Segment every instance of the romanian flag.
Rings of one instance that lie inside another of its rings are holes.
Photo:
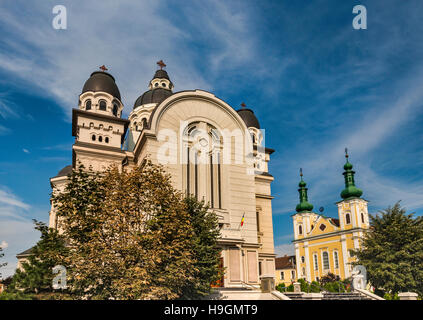
[[[241,220],[240,226],[242,227],[244,223],[245,218],[244,220],[245,213],[244,211],[244,213]]]

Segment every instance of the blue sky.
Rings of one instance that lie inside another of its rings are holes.
[[[352,1],[314,1],[308,0],[286,1],[64,1],[32,1],[2,0],[0,4],[0,213],[0,241],[3,245],[9,265],[1,272],[5,275],[11,274],[16,266],[15,254],[32,246],[40,236],[33,228],[31,219],[48,220],[50,186],[49,179],[71,161],[71,109],[76,107],[83,84],[92,72],[104,63],[116,78],[125,104],[124,116],[128,115],[136,98],[145,91],[159,59],[164,60],[176,91],[197,88],[211,91],[235,108],[243,101],[254,110],[266,135],[266,145],[276,150],[272,157],[270,172],[276,177],[272,186],[275,246],[278,254],[291,253],[293,236],[291,216],[298,201],[298,169],[302,166],[309,189],[309,199],[316,209],[324,206],[326,215],[336,216],[336,202],[343,187],[344,148],[348,147],[356,172],[356,183],[364,192],[363,197],[369,201],[370,212],[374,213],[400,200],[409,211],[423,213],[423,45],[422,2],[418,0]],[[52,29],[52,8],[58,4],[65,5],[68,13],[67,30]],[[367,30],[354,30],[352,8],[358,4],[366,5],[368,18]]]

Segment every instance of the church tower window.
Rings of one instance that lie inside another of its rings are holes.
[[[91,110],[91,100],[87,100],[85,104],[85,109],[87,110]]]
[[[93,133],[92,137],[92,141],[95,141],[96,139],[96,137]]]
[[[361,220],[364,225],[365,222],[364,215],[362,211],[361,213]]]
[[[346,224],[350,224],[351,222],[350,213],[346,213],[345,217],[346,221]]]
[[[301,224],[298,228],[299,234],[302,235],[302,227]]]
[[[100,100],[99,105],[99,109],[103,111],[106,111],[106,107],[107,105],[105,100]]]
[[[118,106],[115,102],[113,105],[113,115],[116,116],[118,115]]]

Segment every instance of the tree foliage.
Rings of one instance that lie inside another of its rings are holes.
[[[42,222],[34,220],[35,227],[41,234],[41,238],[31,250],[31,254],[26,261],[22,263],[22,269],[17,269],[12,278],[11,284],[8,286],[7,290],[10,294],[19,292],[21,294],[49,292],[53,292],[52,283],[54,275],[52,271],[53,267],[64,263],[64,260],[67,255],[68,251],[66,247],[65,238],[59,234],[57,230],[48,227]]]
[[[392,207],[389,207],[378,215],[370,217],[371,226],[369,232],[364,236],[361,248],[352,252],[359,259],[354,265],[363,265],[367,270],[367,280],[379,291],[387,293],[393,296],[397,293],[409,291],[418,293],[421,297],[423,293],[423,262],[423,217],[413,218],[413,214],[406,214],[406,210],[400,206],[399,202]]]
[[[69,182],[63,192],[53,194],[52,198],[59,221],[58,225],[68,239],[70,253],[66,259],[69,289],[77,298],[96,299],[174,299],[182,297],[188,298],[206,293],[216,273],[212,266],[216,259],[216,240],[217,236],[215,216],[206,214],[207,210],[203,205],[190,200],[184,201],[183,195],[172,187],[170,175],[166,174],[161,166],[154,165],[147,160],[142,166],[121,173],[115,166],[103,173],[88,171],[81,165],[69,178]],[[205,227],[199,225],[202,218],[205,222]]]
[[[350,288],[349,279],[345,279],[341,282],[340,277],[332,273],[328,273],[328,274],[324,276],[319,280],[321,288],[323,288],[325,291],[337,293],[340,292],[346,292],[350,291]]]
[[[194,273],[192,278],[188,281],[183,290],[182,298],[191,299],[204,297],[210,294],[211,284],[216,283],[221,277],[223,270],[219,270],[219,262],[221,249],[218,247],[217,240],[220,234],[220,230],[217,215],[210,211],[209,207],[202,202],[197,201],[194,197],[186,197],[185,202],[191,224],[193,228],[192,248],[192,256],[193,260],[192,269]]]

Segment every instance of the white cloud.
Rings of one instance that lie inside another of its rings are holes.
[[[2,242],[1,240],[0,247],[0,248],[5,249],[8,247],[8,243],[7,242],[3,240]]]
[[[16,196],[14,194],[3,187],[3,189],[0,189],[0,205],[3,204],[7,205],[7,206],[20,208],[25,210],[29,210],[30,206],[22,201]],[[0,210],[0,217],[2,216],[5,211],[4,212],[4,207],[3,210]]]
[[[155,62],[162,58],[167,64],[169,72],[177,90],[199,88],[211,91],[212,86],[209,80],[202,74],[203,67],[195,64],[201,58],[195,56],[196,51],[188,49],[192,42],[212,41],[215,45],[211,54],[200,60],[203,65],[217,69],[227,66],[233,52],[237,51],[237,59],[230,62],[234,67],[248,60],[253,53],[252,38],[245,15],[231,9],[228,4],[216,1],[205,3],[191,3],[178,9],[194,28],[185,28],[172,22],[164,12],[166,8],[163,3],[156,1],[137,2],[131,1],[102,1],[101,4],[87,1],[77,3],[64,1],[68,13],[67,30],[54,30],[51,26],[51,9],[48,3],[31,5],[26,2],[20,5],[4,3],[0,4],[0,18],[11,34],[3,41],[11,43],[10,52],[0,54],[0,67],[27,81],[27,85],[41,87],[37,92],[53,97],[69,116],[71,107],[75,107],[84,82],[100,65],[105,64],[115,77],[126,107],[125,112],[129,113],[136,98],[145,91],[155,69]],[[200,33],[203,37],[197,38]]]
[[[0,117],[5,118],[3,119],[15,118],[19,117],[18,113],[15,111],[16,107],[14,103],[10,101],[6,98],[7,94],[5,93],[0,93]],[[0,60],[1,62],[1,58],[0,56]]]
[[[11,132],[10,129],[7,128],[1,125],[0,126],[0,135],[5,135],[10,133]]]
[[[32,247],[38,241],[40,236],[39,232],[35,230],[32,221],[26,220],[19,221],[0,218],[0,237],[7,240],[3,240],[8,243],[8,247],[4,251],[5,256],[3,257],[2,261],[7,262],[6,266],[1,268],[1,271],[3,278],[13,275],[17,265],[17,261],[16,254],[24,251]]]
[[[1,241],[0,246],[3,247],[5,256],[2,260],[8,263],[1,271],[3,278],[13,274],[17,264],[16,254],[17,254],[33,246],[39,237],[39,233],[34,230],[33,223],[28,216],[28,210],[32,207],[25,203],[14,194],[3,186],[0,186],[0,237]]]
[[[282,256],[286,255],[290,256],[295,255],[295,249],[293,244],[288,244],[284,243],[286,244],[280,244],[276,246],[275,247],[275,252],[276,256]]]
[[[24,148],[21,150],[25,153],[29,154],[30,152],[30,151]]]
[[[386,207],[393,204],[399,200],[403,200],[402,204],[410,209],[423,208],[423,201],[421,195],[423,188],[419,182],[410,182],[408,177],[389,177],[385,174],[377,173],[371,166],[372,161],[379,155],[374,151],[401,130],[407,130],[405,124],[412,120],[423,104],[423,68],[417,69],[414,77],[399,81],[397,88],[402,94],[393,99],[388,92],[382,97],[382,102],[376,103],[366,110],[360,118],[348,118],[343,120],[343,125],[332,132],[329,139],[325,141],[313,141],[312,148],[304,148],[300,143],[298,151],[290,150],[291,155],[296,153],[299,157],[278,159],[273,165],[279,175],[283,175],[288,178],[282,183],[287,190],[286,195],[288,200],[283,203],[273,212],[277,214],[294,213],[295,206],[298,201],[298,194],[292,181],[299,181],[298,170],[301,166],[304,170],[304,179],[308,184],[310,202],[316,206],[320,203],[333,202],[340,199],[339,194],[343,188],[342,167],[345,161],[343,154],[344,148],[348,147],[352,162],[357,170],[356,183],[359,188],[363,189],[365,198],[370,200],[370,205]],[[284,164],[278,166],[279,162]]]

